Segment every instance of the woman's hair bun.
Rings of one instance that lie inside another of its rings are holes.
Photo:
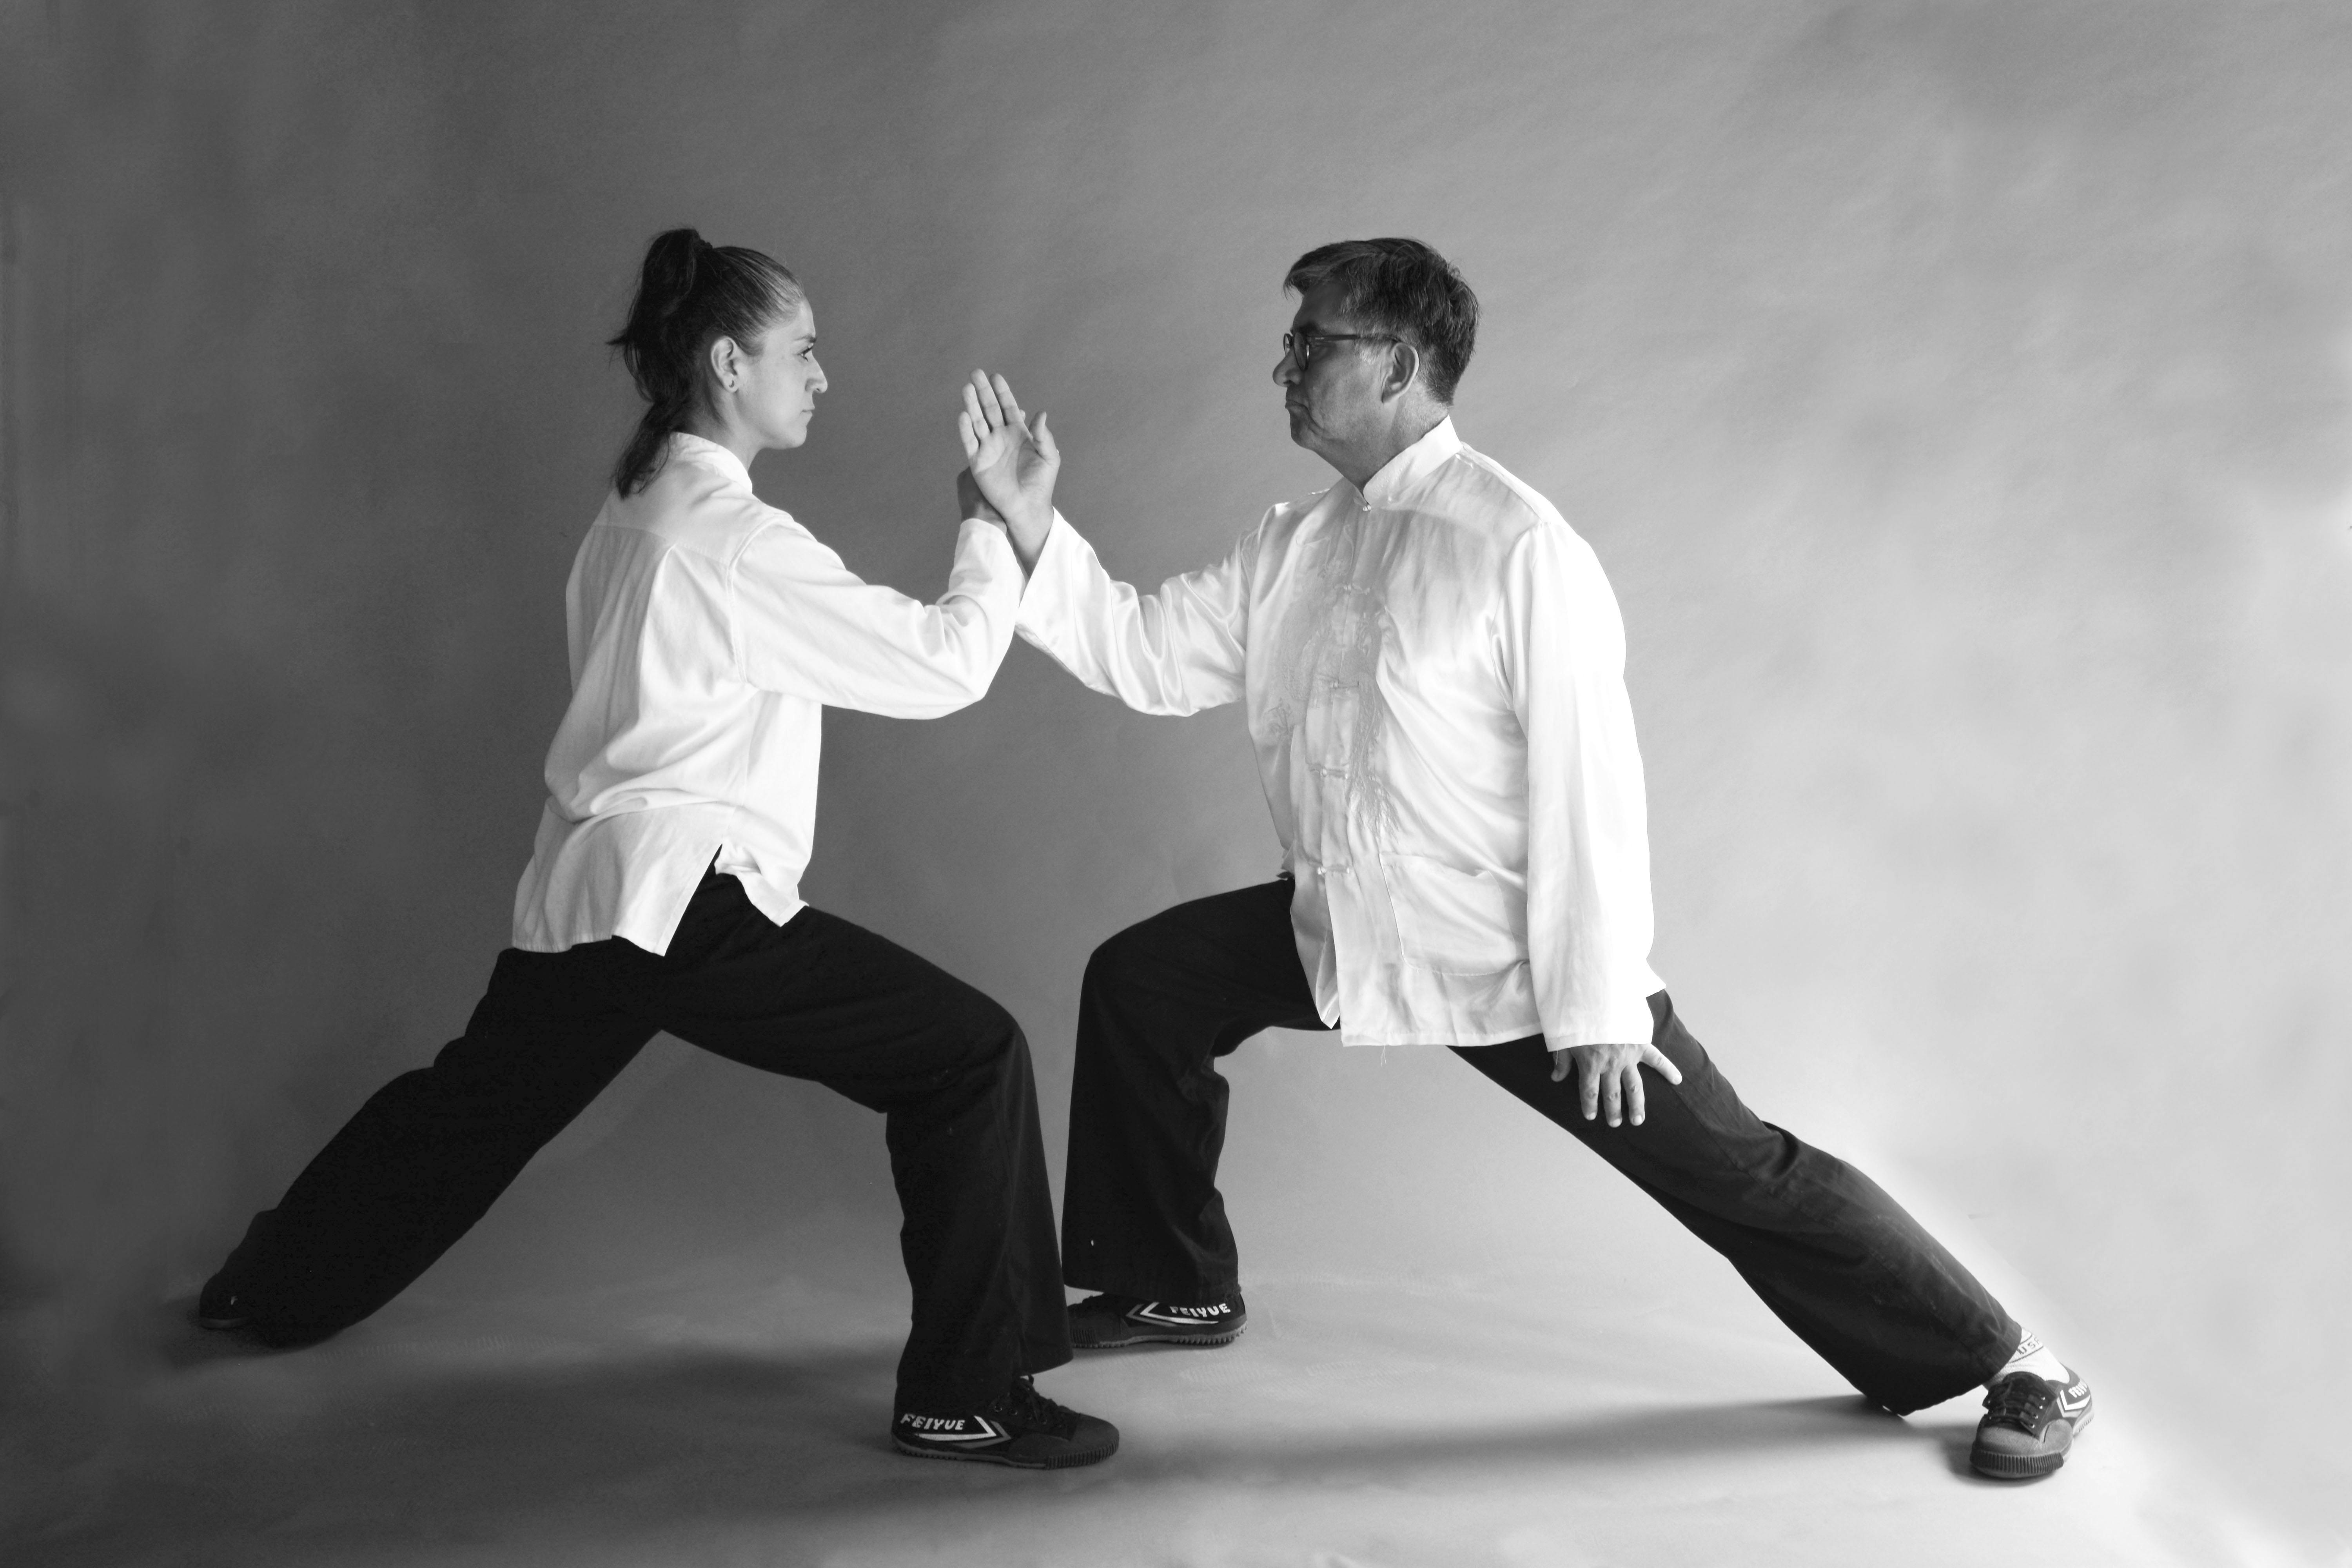
[[[692,227],[679,227],[660,233],[649,245],[642,266],[638,300],[623,332],[625,337],[672,318],[693,294],[703,257],[712,249]]]

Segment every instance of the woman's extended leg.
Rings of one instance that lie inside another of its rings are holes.
[[[262,1212],[204,1292],[199,1317],[214,1324],[248,1323],[266,1342],[285,1346],[320,1340],[373,1313],[419,1276],[482,1215],[541,1147],[570,1122],[650,1039],[656,1026],[629,1004],[658,961],[625,942],[610,940],[552,954],[505,951],[462,1037],[445,1047],[430,1066],[400,1075],[376,1092],[301,1172],[275,1208]]]

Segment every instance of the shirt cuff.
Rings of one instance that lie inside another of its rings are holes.
[[[1546,1048],[1557,1050],[1589,1045],[1652,1043],[1657,1026],[1647,999],[1652,993],[1664,988],[1651,973],[1621,985],[1602,1005],[1564,1009],[1556,1015],[1547,1008],[1543,1023]]]
[[[961,526],[955,559],[950,574],[950,592],[984,600],[1003,595],[1009,609],[1018,605],[1024,590],[1024,573],[1003,526],[979,519],[966,519]]]
[[[1069,584],[1085,577],[1084,568],[1089,554],[1084,541],[1056,508],[1047,536],[1034,567],[1029,569],[1016,628],[1037,641],[1051,621],[1060,619],[1053,614],[1056,602],[1068,596]]]

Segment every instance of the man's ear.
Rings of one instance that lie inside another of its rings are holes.
[[[1401,340],[1391,344],[1388,375],[1384,377],[1380,391],[1381,399],[1387,401],[1402,397],[1410,390],[1418,378],[1422,363],[1421,352],[1413,345]]]

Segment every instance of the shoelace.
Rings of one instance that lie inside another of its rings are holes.
[[[1011,1421],[1061,1437],[1068,1437],[1076,1429],[1075,1413],[1036,1391],[1031,1375],[1017,1375],[1011,1388],[996,1404],[996,1409]]]
[[[2036,1430],[2057,1398],[2057,1389],[2043,1380],[2029,1374],[2018,1374],[2000,1381],[1988,1394],[1985,1402],[1989,1420],[2008,1424],[2030,1432]]]

